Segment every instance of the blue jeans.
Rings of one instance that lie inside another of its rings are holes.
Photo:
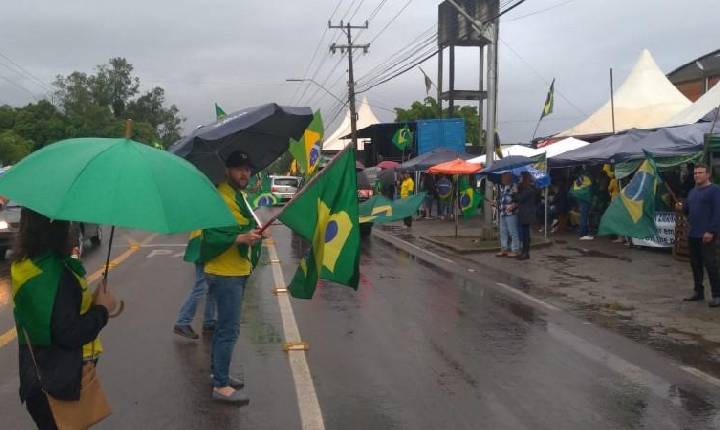
[[[517,215],[501,215],[500,220],[500,238],[502,251],[510,251],[516,254],[519,250],[519,243],[518,220]],[[508,235],[511,239],[511,243],[508,245]]]
[[[205,274],[210,292],[216,298],[218,319],[212,342],[211,357],[211,369],[214,387],[224,387],[229,386],[229,369],[233,351],[239,335],[242,301],[248,276],[233,277]]]
[[[207,284],[205,279],[204,266],[201,264],[195,263],[196,273],[195,283],[186,300],[180,309],[176,323],[176,325],[190,325],[196,313],[198,302],[205,295],[207,288]],[[206,298],[203,327],[215,326],[215,300],[209,290]]]
[[[589,221],[590,203],[588,202],[579,201],[580,216],[580,220],[579,233],[581,237],[589,235]]]

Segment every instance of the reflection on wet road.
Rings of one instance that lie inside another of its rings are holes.
[[[337,285],[321,285],[313,301],[293,303],[304,338],[312,344],[310,364],[328,428],[606,429],[610,428],[695,429],[720,427],[720,396],[711,388],[680,372],[671,362],[647,349],[566,315],[547,315],[490,287],[496,283],[478,274],[474,280],[425,263],[378,241],[365,242],[361,264],[362,282],[358,292]],[[287,270],[294,270],[294,262],[304,250],[295,245],[285,255]],[[277,242],[299,243],[289,232],[276,229]]]

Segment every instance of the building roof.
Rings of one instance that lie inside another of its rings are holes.
[[[619,132],[633,128],[650,128],[670,119],[674,115],[686,108],[692,104],[667,78],[659,68],[648,50],[643,51],[630,74],[623,83],[614,93],[614,115],[615,131]],[[553,137],[587,136],[613,132],[613,118],[610,100],[582,122]]]
[[[704,76],[720,74],[720,49],[719,49],[692,60],[678,67],[667,75],[668,79],[675,84],[702,79]]]

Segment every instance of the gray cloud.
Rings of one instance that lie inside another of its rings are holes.
[[[55,75],[88,70],[114,56],[124,56],[134,65],[145,86],[160,85],[188,119],[186,128],[214,119],[212,104],[217,101],[229,111],[270,101],[290,104],[299,84],[285,83],[284,78],[302,76],[337,1],[326,0],[266,1],[253,0],[169,1],[131,0],[120,3],[79,0],[56,2],[30,0],[4,3],[0,17],[0,51],[49,84]],[[525,60],[521,61],[506,45],[500,45],[500,130],[504,142],[528,140],[539,114],[550,79],[557,78],[556,112],[542,123],[539,134],[548,134],[571,126],[603,104],[608,98],[608,68],[614,66],[617,85],[623,81],[643,47],[650,49],[664,72],[718,47],[720,28],[713,21],[714,0],[694,0],[682,3],[671,0],[577,0],[548,11],[521,19],[516,19],[563,2],[559,0],[529,0],[503,18],[500,37]],[[436,22],[438,1],[417,0],[374,42],[369,53],[357,59],[357,76],[361,76]],[[379,107],[405,106],[426,96],[421,73],[415,70],[369,92],[370,102]],[[44,88],[10,69],[0,57],[0,75],[14,82],[15,86],[0,77],[0,103],[23,104],[33,99],[21,86],[41,96]],[[477,85],[477,51],[466,49],[458,53],[458,87],[470,88]],[[370,41],[404,4],[405,0],[389,0],[367,30],[359,34],[359,43]],[[329,29],[317,56],[323,62],[316,79],[323,81],[341,57],[329,55],[327,44],[341,32]],[[335,95],[344,96],[346,62],[341,63],[327,81]],[[334,100],[320,91],[311,103],[329,117]],[[364,0],[353,22],[362,22],[380,1]],[[346,15],[350,3],[354,10],[361,0],[343,0],[334,20]],[[436,62],[432,59],[422,67],[436,80]],[[382,109],[375,109],[381,120],[393,120],[393,114]]]

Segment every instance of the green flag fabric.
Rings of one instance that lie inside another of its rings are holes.
[[[367,223],[371,222],[379,224],[387,223],[399,220],[415,214],[422,203],[427,193],[422,192],[403,199],[391,200],[380,195],[376,195],[359,205],[359,223]]]
[[[289,151],[296,161],[301,172],[308,176],[312,176],[318,169],[320,162],[322,146],[322,140],[324,136],[324,127],[322,117],[319,110],[315,112],[313,119],[299,140],[290,139]]]
[[[477,208],[480,203],[482,198],[480,194],[470,183],[466,175],[460,176],[458,188],[459,190],[459,205],[464,217],[473,217],[477,212]]]
[[[393,136],[392,139],[393,144],[400,150],[403,151],[409,148],[413,141],[413,135],[409,127],[405,126],[396,131]]]
[[[292,296],[296,298],[309,299],[313,296],[318,280],[321,279],[345,285],[357,290],[359,277],[360,237],[358,219],[359,215],[354,147],[350,146],[337,155],[313,180],[309,182],[298,196],[286,206],[279,218],[284,224],[311,244],[310,250],[301,260],[300,265],[288,288]]]
[[[262,171],[251,177],[247,188],[248,192],[247,199],[252,210],[265,206],[274,206],[280,202],[280,198],[271,191],[271,181],[267,171]]]
[[[541,117],[541,119],[549,115],[553,112],[554,104],[554,87],[555,79],[553,79],[547,94]]]
[[[645,238],[655,236],[656,228],[654,219],[655,213],[655,199],[659,181],[656,165],[652,157],[646,154],[646,159],[635,174],[629,184],[623,188],[618,198],[613,201],[601,218],[598,235],[609,235],[614,234],[636,238]]]
[[[215,106],[216,118],[218,120],[223,119],[226,115],[225,111],[216,103],[215,102]]]
[[[577,200],[587,203],[592,203],[592,181],[586,173],[582,173],[576,178],[570,191],[571,195]]]

